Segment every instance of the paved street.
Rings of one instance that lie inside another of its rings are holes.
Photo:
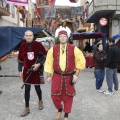
[[[109,95],[105,95],[101,93],[96,92],[95,89],[95,80],[93,72],[93,69],[86,69],[80,74],[78,83],[74,86],[76,86],[77,94],[74,98],[74,102],[72,112],[73,113],[69,115],[69,120],[120,120],[120,92],[119,94]],[[27,116],[23,118],[19,117],[21,113],[24,108],[24,99],[23,94],[24,96],[24,90],[21,89],[22,81],[19,77],[0,77],[0,90],[3,90],[3,92],[0,96],[0,120],[54,120],[54,116],[57,111],[56,110],[51,100],[50,93],[50,86],[51,85],[46,82],[43,86],[42,84],[41,86],[43,93],[44,108],[42,111],[38,110],[38,106],[37,104],[38,100],[33,86],[32,86],[30,103],[30,107],[31,113]],[[0,74],[14,75],[18,74],[17,67],[17,58],[15,57],[9,57],[7,60],[1,63],[2,69],[0,72]],[[107,88],[106,81],[104,81],[103,88],[105,91]],[[120,80],[120,74],[118,74],[119,78]],[[63,119],[63,115],[61,119],[62,120]]]

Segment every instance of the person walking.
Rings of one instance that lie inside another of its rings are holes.
[[[46,55],[46,52],[42,44],[38,42],[34,41],[33,42],[34,35],[33,37],[33,32],[29,30],[28,29],[25,33],[25,38],[26,42],[23,42],[20,47],[18,58],[18,68],[21,79],[23,79],[23,81],[25,85],[25,91],[24,95],[25,101],[25,108],[21,115],[21,117],[23,117],[29,114],[30,112],[29,103],[30,97],[30,93],[31,85],[34,85],[36,92],[38,96],[39,101],[39,105],[38,109],[41,110],[43,109],[42,92],[40,87],[40,83],[39,70],[38,70],[41,65],[43,65],[43,61],[42,63],[39,59],[36,58],[38,58],[38,54],[41,53],[44,55]],[[30,75],[30,76],[26,82],[26,80],[29,75]],[[24,66],[24,70],[23,68]]]
[[[94,57],[95,67],[95,72],[94,70],[96,81],[96,91],[101,92],[103,92],[103,90],[101,89],[103,82],[105,74],[105,68],[106,54],[104,50],[103,49],[103,45],[100,43],[97,44],[97,49],[95,53],[94,54],[93,59]]]
[[[82,52],[75,46],[71,44],[67,43],[69,36],[69,35],[67,32],[66,28],[62,27],[61,28],[58,33],[58,37],[60,42],[61,43],[54,46],[48,51],[45,63],[44,71],[47,72],[47,80],[49,83],[52,82],[51,91],[51,97],[53,102],[55,106],[58,111],[56,115],[55,116],[55,120],[59,120],[61,117],[62,112],[64,109],[64,120],[68,120],[68,115],[71,111],[73,101],[73,97],[76,93],[74,84],[77,82],[79,75],[80,71],[84,69],[85,67],[85,62],[86,62]],[[60,103],[63,102],[63,104]],[[63,106],[64,104],[64,108]]]
[[[107,56],[106,69],[106,77],[108,88],[108,90],[103,93],[107,95],[112,95],[113,93],[113,83],[114,85],[114,91],[115,89],[114,93],[118,93],[119,84],[117,74],[117,68],[120,57],[120,51],[116,44],[115,45],[115,40],[112,38],[110,38],[108,43],[110,48],[109,48]]]

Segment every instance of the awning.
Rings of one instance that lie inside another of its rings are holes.
[[[8,54],[9,53],[21,43],[24,37],[24,34],[26,30],[30,30],[34,33],[32,34],[35,34],[43,30],[42,28],[32,28],[20,27],[16,27],[7,26],[3,27],[0,27],[0,58]]]
[[[105,33],[95,32],[84,32],[80,33],[72,33],[71,36],[72,39],[75,40],[88,39],[96,38],[100,38],[106,36],[106,34]]]
[[[116,39],[120,38],[120,34],[116,34],[118,35],[114,35],[113,38]]]
[[[109,18],[109,16],[115,11],[111,10],[100,10],[102,11],[97,11],[90,14],[86,20],[85,22],[88,23],[98,23],[99,19],[103,17],[108,18]]]

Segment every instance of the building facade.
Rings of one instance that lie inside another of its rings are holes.
[[[103,44],[105,49],[107,49],[107,39],[119,33],[120,33],[120,0],[101,0],[103,1],[97,0],[92,0],[88,7],[88,16],[86,20],[86,23],[94,23],[94,30],[99,32],[106,33],[107,37],[105,38],[103,38]],[[105,21],[100,22],[102,21],[100,21],[101,17],[103,19],[104,17]],[[103,22],[107,23],[103,25],[101,23]]]
[[[23,22],[21,20],[22,16],[23,15],[18,12],[17,11],[17,7],[15,7],[15,6],[10,4],[6,4],[4,3],[5,1],[4,0],[0,0],[0,26],[21,26],[22,27],[23,26]]]

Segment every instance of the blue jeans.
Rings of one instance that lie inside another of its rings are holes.
[[[105,74],[105,70],[96,69],[94,72],[95,73],[96,83],[96,88],[97,90],[101,89],[103,82]]]

